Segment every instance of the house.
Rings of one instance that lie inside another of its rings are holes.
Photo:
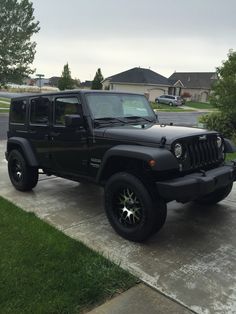
[[[92,81],[87,80],[85,81],[80,83],[80,88],[83,89],[91,89],[92,85]]]
[[[168,94],[169,87],[171,87],[169,80],[165,77],[149,69],[142,68],[136,67],[120,73],[109,77],[102,81],[103,89],[118,91],[132,92],[137,93],[141,93],[146,95],[150,101],[155,101],[155,98],[163,94]]]
[[[169,94],[178,95],[182,95],[189,96],[188,98],[194,101],[203,102],[207,102],[209,99],[209,94],[210,96],[212,86],[217,79],[217,74],[214,72],[174,72],[169,78],[170,84],[172,85],[169,89]]]

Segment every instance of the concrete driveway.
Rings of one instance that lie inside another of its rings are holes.
[[[183,205],[175,202],[168,204],[168,216],[166,224],[162,230],[145,244],[137,244],[129,242],[119,237],[111,228],[103,211],[103,189],[87,184],[80,184],[53,177],[48,178],[41,175],[39,183],[33,192],[22,193],[15,190],[10,183],[7,173],[7,164],[4,159],[5,141],[0,141],[0,195],[15,203],[28,211],[35,212],[37,216],[61,230],[68,235],[83,242],[90,247],[100,252],[125,268],[162,293],[196,313],[236,313],[236,186],[228,198],[218,205],[210,208],[201,208],[192,204]]]

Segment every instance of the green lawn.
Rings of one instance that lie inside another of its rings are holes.
[[[7,104],[0,101],[0,107],[3,108],[9,108],[10,104]]]
[[[0,109],[0,114],[3,113],[9,113],[9,109]]]
[[[151,103],[152,108],[157,110],[157,111],[174,112],[189,112],[194,111],[190,109],[192,108],[185,110],[187,109],[184,109],[180,106],[171,106],[167,104],[158,104],[154,102]]]
[[[234,153],[230,153],[226,154],[226,160],[228,161],[236,159],[236,152]]]
[[[9,112],[9,109],[8,111],[10,104],[10,99],[8,98],[1,98],[0,96],[0,108],[6,108],[4,109],[0,109],[0,113],[7,112]]]
[[[45,313],[69,313],[67,314],[79,313],[85,309],[90,309],[95,305],[111,298],[114,294],[119,293],[131,287],[137,283],[137,279],[126,272],[100,255],[92,251],[82,244],[66,236],[62,233],[39,219],[32,213],[27,213],[0,197],[0,250],[1,254],[0,261],[0,313],[8,314]]]
[[[189,101],[190,102],[186,102],[185,105],[186,106],[191,108],[200,109],[210,109],[212,110],[217,109],[215,107],[208,103],[204,103]]]
[[[0,97],[0,101],[9,102],[10,104],[10,98],[6,98]]]

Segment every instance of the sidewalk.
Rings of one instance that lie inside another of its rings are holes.
[[[89,312],[86,314],[189,314],[194,313],[165,297],[156,291],[147,286],[143,284],[140,284],[136,286],[123,293],[117,297],[109,301]]]
[[[189,110],[187,109],[192,110],[197,112],[208,113],[214,112],[217,110],[207,109],[201,109],[195,108],[188,106],[182,105],[181,108],[184,109]]]

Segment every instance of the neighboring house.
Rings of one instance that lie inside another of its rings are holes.
[[[103,85],[103,89],[107,89],[109,90],[130,92],[139,93],[145,94],[150,101],[155,101],[155,98],[163,94],[168,94],[168,90],[171,85],[167,78],[149,69],[142,68],[136,67],[131,69],[109,77],[105,79],[102,83]]]
[[[217,74],[214,72],[174,72],[169,78],[170,84],[173,86],[169,88],[169,93],[175,95],[185,95],[189,94],[189,98],[193,101],[206,102],[209,100],[209,96],[211,92],[212,85],[217,79]]]
[[[92,81],[87,80],[85,81],[80,83],[80,88],[83,89],[91,89],[92,85]]]
[[[35,81],[36,86],[40,87],[41,85],[41,87],[46,86],[50,85],[49,84],[49,79],[45,78],[40,78],[42,79],[36,78]]]
[[[58,84],[60,77],[54,76],[50,78],[49,79],[49,85],[54,87],[58,87]]]

